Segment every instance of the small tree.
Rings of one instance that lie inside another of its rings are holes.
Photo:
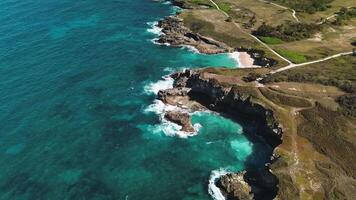
[[[261,77],[261,74],[254,72],[252,72],[247,75],[248,76],[243,77],[243,81],[248,82],[256,81],[257,79]]]

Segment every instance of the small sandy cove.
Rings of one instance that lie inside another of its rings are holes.
[[[232,57],[236,60],[238,60],[239,64],[239,68],[257,68],[261,66],[254,65],[254,59],[246,52],[233,52],[232,54],[231,52],[231,57]]]

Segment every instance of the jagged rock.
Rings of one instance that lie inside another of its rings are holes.
[[[162,101],[163,103],[172,105],[176,105],[176,101],[178,97],[186,97],[189,91],[189,89],[187,88],[171,88],[173,89],[160,90],[158,93],[158,99]]]
[[[162,29],[163,35],[160,36],[158,42],[163,44],[166,43],[170,44],[173,46],[177,46],[188,45],[197,48],[199,52],[207,54],[215,54],[220,53],[231,52],[233,49],[223,43],[207,37],[205,37],[197,33],[194,33],[184,26],[182,19],[174,16],[169,16],[159,22],[158,26]]]
[[[251,188],[248,183],[247,184],[244,180],[244,174],[247,172],[243,172],[239,173],[231,173],[224,175],[218,180],[217,185],[220,189],[226,198],[226,200],[251,200],[253,199],[253,195],[249,193],[251,193]]]
[[[231,116],[240,116],[244,113],[244,118],[255,121],[259,130],[259,134],[273,147],[279,145],[282,141],[282,130],[279,124],[274,117],[273,111],[269,110],[258,104],[251,102],[251,96],[245,94],[234,87],[226,88],[216,80],[214,79],[205,78],[204,72],[200,72],[199,70],[186,70],[183,72],[175,73],[170,76],[175,80],[175,85],[183,85],[190,89],[187,94],[190,98],[211,109],[220,112],[228,113]]]
[[[184,113],[179,111],[170,111],[166,113],[164,117],[168,120],[177,124],[181,126],[182,126],[182,128],[181,130],[185,132],[193,132],[195,131],[193,126],[192,125],[191,121],[191,117],[188,113]]]
[[[178,78],[176,81],[175,79],[174,86],[175,87],[186,87],[187,85],[186,86],[188,79],[187,77],[182,77]]]
[[[206,72],[198,70],[185,70],[185,71],[172,74],[171,76],[174,80],[174,88],[164,91],[159,92],[159,99],[165,102],[175,103],[183,97],[189,99],[189,101],[180,101],[185,105],[189,102],[194,101],[203,106],[208,107],[212,110],[222,113],[227,114],[231,117],[237,116],[238,117],[243,115],[244,120],[248,120],[254,123],[256,129],[256,133],[263,137],[268,144],[273,148],[281,144],[282,130],[274,115],[273,111],[267,109],[253,100],[250,95],[245,93],[244,90],[239,91],[239,87],[220,84],[219,79],[215,79]],[[217,184],[224,194],[227,200],[238,199],[272,199],[277,195],[278,189],[278,180],[269,170],[269,164],[265,168],[254,170],[249,169],[248,172],[228,174],[220,178]],[[167,113],[165,117],[170,120],[182,126],[185,131],[189,130],[193,130],[191,124],[189,114],[173,113]],[[270,160],[274,162],[279,158],[277,156]]]

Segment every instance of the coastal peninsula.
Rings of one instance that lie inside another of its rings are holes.
[[[254,1],[236,0],[174,0],[173,4],[185,9],[176,16],[167,17],[158,24],[163,33],[157,41],[175,46],[189,45],[195,47],[199,52],[207,54],[228,53],[236,52],[241,60],[242,67],[237,69],[219,68],[206,68],[173,73],[174,88],[159,92],[158,98],[167,104],[187,107],[192,110],[205,109],[219,112],[233,119],[237,117],[257,121],[257,131],[264,140],[274,148],[271,160],[259,169],[247,169],[243,172],[230,173],[220,177],[216,184],[226,199],[356,199],[356,158],[354,154],[356,150],[356,54],[354,49],[356,44],[356,2],[339,0],[323,1],[306,1],[300,2],[275,0],[271,1],[258,0]],[[166,118],[183,126],[183,130],[193,131],[189,115],[178,113],[167,113]]]

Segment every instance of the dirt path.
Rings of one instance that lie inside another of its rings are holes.
[[[255,36],[243,30],[239,25],[240,24],[238,24],[234,22],[232,22],[233,24],[243,32],[247,34],[253,38],[269,50],[277,56],[285,61],[290,64],[292,64],[292,62],[275,51],[270,47]],[[208,0],[216,7],[216,9],[222,12],[226,17],[230,17],[225,11],[221,10],[219,6],[212,0]]]
[[[320,22],[317,23],[317,25],[320,25],[325,23],[329,20],[333,18],[337,17],[337,14],[334,14],[330,16]]]
[[[325,61],[342,56],[349,55],[350,55],[354,52],[345,52],[343,53],[336,54],[322,59],[321,59],[313,61],[303,63],[299,64],[293,64],[293,63],[285,67],[283,67],[274,71],[270,72],[270,74],[273,74],[287,70],[297,67],[303,66],[311,64],[313,64]]]
[[[289,65],[285,67],[283,67],[277,70],[270,72],[272,74],[277,73],[293,68],[307,65],[321,62],[326,61],[330,59],[338,57],[348,55],[350,55],[354,52],[345,52],[337,54],[321,59],[313,61],[303,63],[299,64],[295,64],[288,59],[284,57],[275,51],[270,47],[255,36],[247,32],[240,27],[240,25],[234,22],[232,22],[233,24],[243,32],[247,34],[253,38],[269,50],[277,56],[288,63]],[[289,8],[273,3],[263,0],[258,0],[260,1],[268,3],[270,3],[281,8],[282,8],[294,11],[293,12],[293,16],[299,21],[300,20],[296,17],[296,13],[295,10]],[[216,8],[218,10],[222,12],[226,17],[230,17],[229,14],[222,10],[220,8],[213,0],[209,0]]]
[[[299,18],[296,16],[296,12],[295,10],[281,5],[271,2],[263,0],[258,0],[261,2],[268,4],[270,4],[283,9],[292,11],[292,14],[293,18],[297,21],[295,22],[300,22]]]

